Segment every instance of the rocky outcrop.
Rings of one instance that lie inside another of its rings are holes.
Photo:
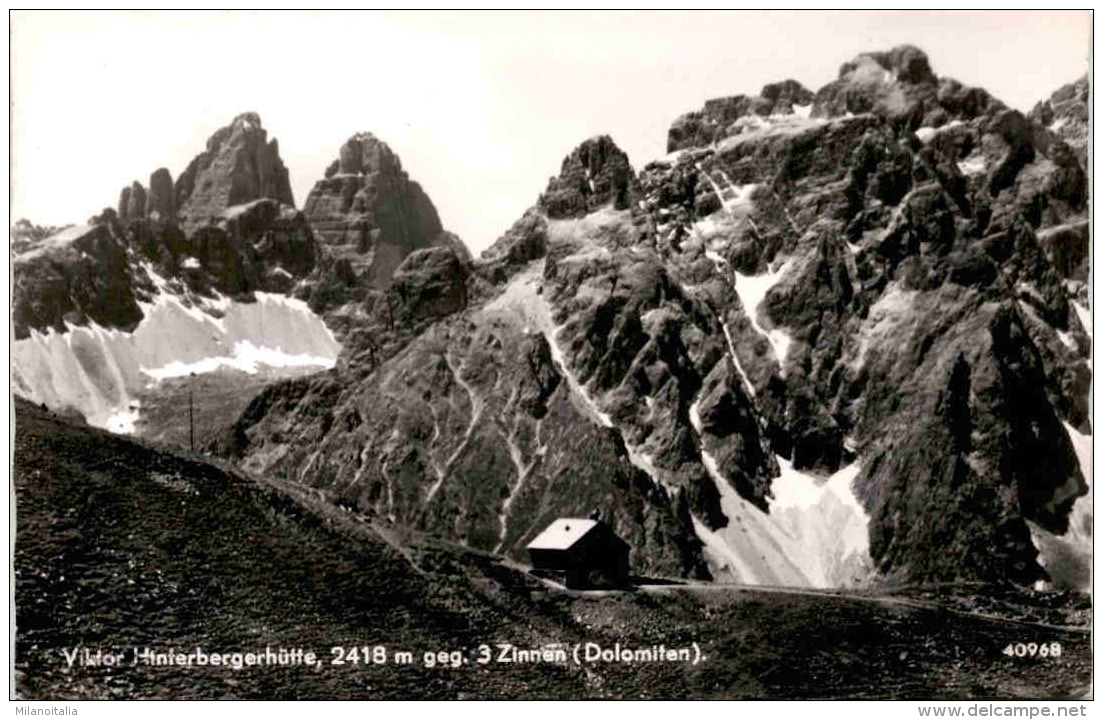
[[[392,277],[391,287],[401,300],[403,313],[416,319],[448,316],[462,309],[467,303],[467,265],[451,247],[435,247],[416,250],[405,258]]]
[[[127,212],[123,219],[140,219],[145,217],[146,205],[147,198],[145,188],[139,182],[135,181],[132,185],[128,204]]]
[[[175,219],[175,191],[171,175],[166,168],[160,168],[151,174],[145,215],[149,217],[169,221]]]
[[[1049,98],[1036,104],[1030,113],[1029,118],[1069,145],[1074,151],[1081,166],[1086,170],[1088,166],[1088,144],[1090,140],[1090,106],[1091,90],[1088,75],[1086,74],[1078,80],[1061,87]]]
[[[234,296],[259,290],[289,294],[297,282],[307,276],[315,267],[317,249],[309,227],[302,214],[271,199],[262,199],[239,207],[223,215],[218,223],[196,229],[189,237],[188,252],[216,290]]]
[[[711,145],[733,136],[760,131],[765,127],[784,125],[800,127],[802,118],[835,118],[872,113],[913,131],[921,127],[937,128],[955,121],[962,122],[997,113],[1006,107],[982,89],[962,86],[957,80],[936,77],[925,53],[914,46],[902,45],[885,52],[863,53],[840,67],[837,78],[813,94],[794,80],[764,86],[759,96],[740,95],[709,100],[702,110],[680,116],[668,131],[667,152]]]
[[[864,53],[841,66],[837,79],[823,87],[816,94],[812,117],[838,117],[848,114],[874,113],[913,130],[920,127],[939,127],[954,120],[965,121],[984,115],[991,115],[1006,107],[982,89],[966,87],[951,78],[936,78],[925,52],[913,46],[902,45],[885,52]]]
[[[396,270],[411,253],[425,248],[448,247],[465,261],[470,259],[466,248],[456,236],[444,230],[434,205],[417,182],[411,180],[403,169],[399,157],[384,143],[369,133],[360,133],[350,138],[339,151],[339,158],[327,169],[325,178],[317,182],[308,197],[303,212],[324,250],[325,257],[318,270],[298,293],[320,313],[361,301],[371,292],[381,291],[389,285]]]
[[[120,192],[116,214],[118,218],[124,219],[128,218],[130,209],[130,200],[131,186],[124,186]]]
[[[61,233],[37,245],[36,252],[20,255],[15,266],[16,287],[15,302],[20,308],[16,325],[20,338],[32,331],[94,322],[109,328],[131,329],[144,315],[137,302],[148,301],[164,293],[166,282],[186,305],[203,306],[216,293],[250,303],[255,291],[289,294],[315,269],[319,252],[306,218],[291,206],[290,187],[274,140],[269,143],[256,115],[247,112],[216,133],[174,186],[170,172],[163,167],[151,173],[148,190],[138,180],[121,190],[117,212],[110,209],[90,220],[90,226]]]
[[[548,243],[548,223],[545,215],[534,208],[527,212],[481,256],[483,272],[496,281],[501,281],[534,260],[540,259],[546,255]]]
[[[184,227],[193,227],[215,221],[229,208],[264,198],[270,198],[293,208],[294,202],[288,172],[279,155],[278,141],[269,141],[257,113],[243,113],[235,118],[231,124],[218,130],[207,142],[206,150],[194,158],[176,181],[174,202],[180,219]]]
[[[28,337],[31,329],[66,331],[66,324],[83,325],[91,321],[108,327],[133,328],[144,316],[137,303],[126,246],[118,240],[105,225],[73,227],[38,243],[36,247],[13,258],[12,325],[16,340]]]
[[[789,115],[810,110],[815,96],[797,81],[791,80],[765,85],[758,96],[740,95],[709,100],[702,110],[683,115],[675,120],[668,132],[667,152],[672,152],[685,148],[707,145],[754,126],[754,117]],[[737,123],[742,118],[749,120],[742,123]]]
[[[611,203],[616,210],[623,210],[629,205],[634,174],[626,154],[617,147],[609,136],[601,136],[587,140],[564,159],[558,176],[550,179],[547,188],[539,201],[540,206],[550,218],[564,218],[581,217],[598,208]]]
[[[137,180],[129,186],[124,187],[120,193],[117,216],[121,221],[136,220],[146,217],[147,197],[145,189]]]
[[[1069,434],[1090,432],[1088,408],[1090,329],[1085,327],[1083,169],[1066,144],[984,93],[937,77],[922,51],[907,47],[860,56],[817,94],[810,115],[786,111],[811,99],[794,83],[767,87],[758,101],[734,100],[710,104],[711,131],[677,131],[678,152],[649,164],[636,176],[609,138],[592,139],[570,153],[540,199],[472,268],[461,304],[458,283],[396,280],[395,287],[365,301],[370,307],[336,376],[271,388],[240,421],[223,448],[252,469],[341,491],[361,506],[472,546],[521,556],[525,542],[552,517],[601,506],[634,548],[633,565],[653,571],[781,583],[847,583],[871,573],[916,581],[1062,579],[1060,562],[1037,555],[1034,532],[1063,533],[1071,506],[1087,489]],[[402,334],[400,284],[417,297],[416,331]],[[806,492],[839,500],[801,506],[792,493],[803,482]],[[354,152],[338,160],[328,182],[356,169]],[[424,267],[449,266],[445,253],[425,253]],[[824,534],[807,530],[822,510]]]
[[[140,216],[120,219],[110,208],[88,225],[67,230],[44,240],[13,259],[15,322],[17,338],[26,337],[32,329],[65,331],[67,323],[80,326],[92,321],[107,328],[132,329],[144,315],[136,301],[150,301],[165,292],[162,283],[170,283],[183,302],[201,304],[216,292],[236,300],[251,302],[255,291],[289,294],[314,269],[318,254],[315,242],[302,213],[269,199],[252,202],[189,234],[174,224]],[[129,196],[135,198],[134,185]]]
[[[523,558],[525,545],[554,517],[588,515],[596,508],[632,546],[634,571],[774,584],[839,585],[883,578],[925,582],[964,580],[1067,581],[1066,559],[1038,554],[1037,533],[1062,534],[1087,481],[1073,443],[1090,431],[1089,222],[1086,174],[1075,149],[1060,133],[976,90],[936,76],[923,52],[907,46],[859,56],[814,96],[792,81],[767,86],[758,97],[719,100],[671,133],[677,150],[635,172],[610,137],[592,138],[571,151],[536,203],[478,260],[473,262],[387,146],[371,135],[356,135],[343,146],[299,214],[271,195],[223,207],[196,224],[184,208],[219,204],[195,184],[205,172],[235,183],[231,158],[257,130],[240,118],[213,138],[206,156],[176,184],[178,223],[165,220],[159,200],[144,217],[132,213],[134,186],[94,226],[42,241],[15,259],[17,329],[93,320],[122,328],[152,293],[169,286],[246,298],[255,289],[292,293],[324,314],[345,348],[332,372],[266,388],[212,449],[268,476],[334,491],[343,502],[470,547]]]
[[[41,241],[56,234],[70,226],[59,227],[49,226],[39,226],[24,218],[15,222],[10,229],[10,252],[12,257],[22,253],[32,248]]]

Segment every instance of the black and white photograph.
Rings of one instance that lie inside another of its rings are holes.
[[[1093,698],[1092,10],[895,10],[813,11],[31,11],[9,11],[9,699],[16,714],[83,715],[95,700],[551,700],[896,701],[903,716],[1084,717]],[[765,718],[775,701],[730,707]]]

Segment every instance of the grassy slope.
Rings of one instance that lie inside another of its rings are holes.
[[[319,371],[316,367],[272,369],[262,365],[258,373],[252,374],[237,370],[222,368],[217,371],[161,381],[140,395],[141,412],[136,431],[140,437],[187,449],[189,444],[189,389],[193,392],[195,446],[198,451],[213,440],[224,436],[235,419],[239,417],[255,396],[275,381],[309,374]]]
[[[399,532],[335,509],[308,490],[250,480],[89,428],[77,427],[19,401],[14,475],[18,516],[15,558],[18,637],[15,657],[18,693],[27,698],[196,697],[306,698],[837,697],[1042,697],[1080,693],[1090,680],[1090,643],[1086,634],[1005,624],[869,599],[776,593],[755,590],[666,588],[661,592],[600,595],[560,594],[489,557],[423,538],[397,543]],[[272,645],[311,648],[328,659],[330,645],[386,644],[416,653],[412,667],[327,667],[319,672],[302,669],[75,668],[67,671],[61,649],[80,644],[95,649],[143,645],[229,651]],[[709,660],[699,665],[483,666],[473,663],[478,644],[508,641],[525,647],[550,642],[637,646],[699,642]],[[999,653],[1008,642],[1061,641],[1065,651],[1060,659],[1011,660]],[[427,650],[466,649],[472,662],[460,668],[424,668],[419,658]]]

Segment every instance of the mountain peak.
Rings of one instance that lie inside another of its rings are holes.
[[[739,95],[710,99],[705,104],[702,110],[687,113],[676,119],[668,132],[667,151],[672,152],[688,147],[706,145],[738,131],[737,121],[751,128],[757,124],[756,118],[764,118],[781,115],[802,117],[808,115],[814,100],[815,95],[796,80],[788,79],[765,85],[758,96]]]
[[[245,130],[255,129],[262,130],[263,126],[259,114],[250,111],[241,113],[235,117],[231,125],[235,129],[239,128]]]
[[[358,175],[380,172],[399,173],[402,169],[400,159],[387,144],[369,132],[358,132],[348,139],[340,148],[339,157],[335,165],[331,165],[325,177],[330,177],[336,173]]]
[[[635,183],[635,175],[627,156],[615,143],[609,135],[598,135],[585,140],[563,159],[559,176],[550,179],[547,188],[538,202],[550,218],[581,217],[613,200],[616,209],[624,209],[628,207],[630,188]]]
[[[885,82],[903,82],[911,84],[937,84],[937,78],[932,71],[926,53],[914,45],[904,44],[895,47],[888,51],[876,51],[859,54],[855,59],[842,65],[839,71],[839,79],[862,79]],[[876,73],[877,67],[881,70],[880,74]]]
[[[258,113],[246,112],[236,116],[230,124],[219,129],[208,139],[205,151],[192,160],[175,185],[175,202],[178,213],[185,223],[193,226],[222,215],[226,208],[251,202],[261,198],[271,198],[289,206],[295,206],[288,171],[280,157],[277,140],[268,141]]]
[[[396,269],[409,254],[420,249],[448,245],[464,258],[468,253],[459,240],[444,230],[435,206],[419,184],[408,177],[398,156],[386,143],[370,132],[357,132],[340,146],[337,158],[327,168],[323,179],[317,181],[306,199],[303,211],[321,244],[326,246],[337,280],[319,277],[317,307],[360,301],[368,290],[379,290],[388,286]],[[333,288],[341,286],[342,290],[334,295]]]

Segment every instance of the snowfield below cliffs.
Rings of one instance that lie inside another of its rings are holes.
[[[334,367],[340,346],[322,320],[301,301],[275,294],[256,292],[256,303],[242,303],[223,298],[208,302],[208,310],[221,314],[220,318],[186,305],[174,294],[163,292],[151,303],[143,303],[144,320],[130,333],[97,325],[69,326],[67,332],[32,330],[30,337],[13,343],[11,365],[14,393],[55,410],[77,410],[92,425],[123,433],[133,432],[138,413],[137,394],[151,382],[229,367],[255,374],[261,365],[277,368],[315,366],[319,369]]]

